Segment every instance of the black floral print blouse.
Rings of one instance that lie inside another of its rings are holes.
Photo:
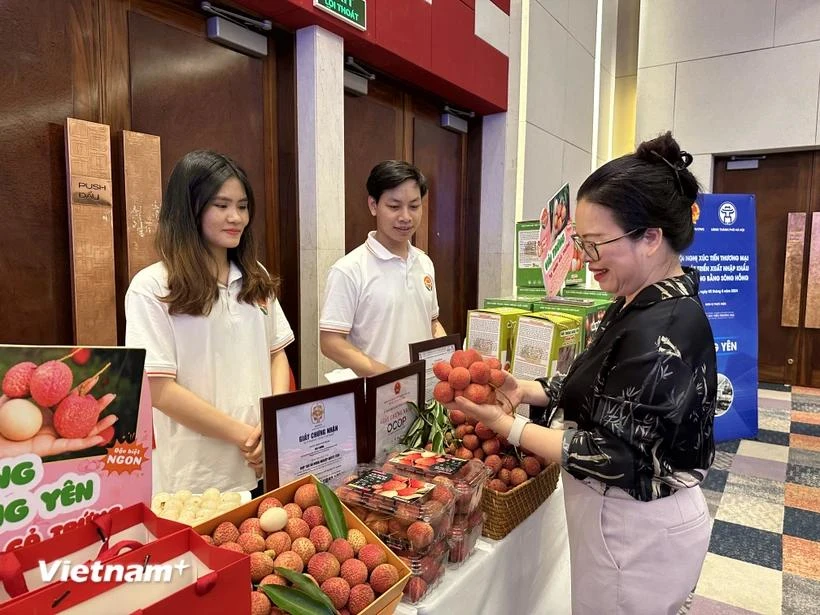
[[[643,289],[627,307],[622,296],[610,306],[591,344],[574,362],[565,376],[541,381],[551,401],[538,422],[555,426],[563,418],[564,428],[562,466],[575,477],[601,486],[604,492],[611,485],[620,487],[637,500],[648,501],[671,495],[676,489],[695,486],[702,481],[714,458],[713,424],[717,389],[716,356],[712,331],[698,296],[698,274],[694,269],[684,268],[684,275],[667,279]]]

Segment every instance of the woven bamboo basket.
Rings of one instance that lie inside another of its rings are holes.
[[[484,487],[482,497],[482,508],[485,514],[485,521],[482,534],[486,537],[497,540],[503,538],[537,509],[555,490],[560,472],[559,464],[551,463],[539,475],[512,489],[503,493],[492,490]]]

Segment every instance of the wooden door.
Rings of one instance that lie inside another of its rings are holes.
[[[804,327],[808,283],[808,260],[811,211],[820,210],[818,202],[817,173],[818,155],[814,152],[793,152],[767,155],[759,161],[756,169],[727,170],[727,158],[716,158],[714,189],[715,193],[750,193],[756,195],[759,349],[759,379],[764,382],[813,386],[820,386],[820,379],[812,376],[812,364],[820,377],[820,341],[815,342],[817,335]],[[804,258],[799,276],[800,282],[799,300],[800,304],[799,326],[785,326],[781,325],[785,274],[785,253],[789,212],[808,214],[804,242]]]
[[[403,97],[400,91],[380,81],[371,82],[367,96],[354,96],[346,94],[344,100],[345,141],[344,145],[345,165],[345,251],[349,252],[364,242],[368,233],[376,228],[375,219],[371,214],[367,205],[366,181],[372,168],[382,160],[405,159],[405,137],[403,123]]]
[[[815,151],[811,187],[810,210],[807,218],[811,221],[807,232],[805,256],[806,262],[805,286],[803,302],[804,307],[802,337],[802,351],[800,357],[801,375],[800,382],[806,386],[820,388],[820,151]]]

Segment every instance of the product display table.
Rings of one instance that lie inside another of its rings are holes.
[[[508,613],[512,615],[528,615],[536,613],[549,613],[553,615],[571,615],[569,554],[562,484],[560,479],[556,490],[535,512],[502,540],[480,539],[472,556],[458,569],[448,568],[440,583],[420,602],[414,605],[401,603],[395,612],[400,615],[443,615],[453,613],[475,614]]]

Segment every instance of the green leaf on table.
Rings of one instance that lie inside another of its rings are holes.
[[[336,494],[322,482],[317,482],[316,485],[322,510],[329,530],[334,539],[341,538],[347,539],[348,529],[341,502]]]
[[[275,572],[289,581],[294,585],[295,589],[301,591],[317,601],[323,603],[330,608],[334,610],[336,609],[329,597],[317,586],[315,582],[303,574],[286,568],[276,567]]]
[[[259,588],[276,606],[292,615],[335,615],[336,611],[325,604],[317,601],[303,592],[293,588],[274,585],[261,585]]]

